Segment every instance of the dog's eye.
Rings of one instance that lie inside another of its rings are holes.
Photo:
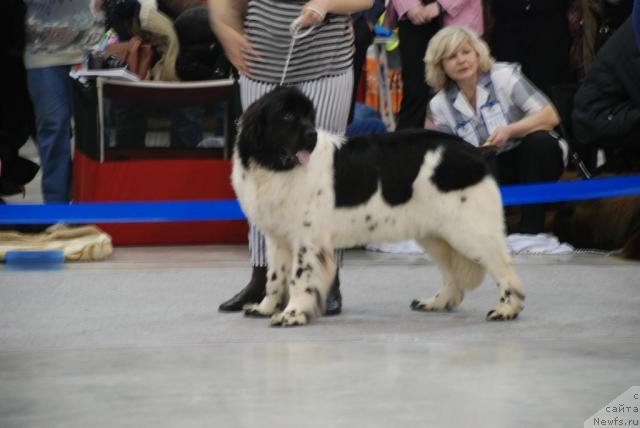
[[[283,119],[286,121],[293,121],[294,119],[294,115],[292,113],[289,113],[285,114]]]

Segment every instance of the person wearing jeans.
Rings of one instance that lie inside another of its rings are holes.
[[[42,192],[45,202],[68,202],[70,198],[71,168],[71,130],[70,123],[72,115],[72,83],[69,77],[70,66],[43,67],[27,70],[28,89],[33,103],[36,122],[36,140],[38,152],[42,168]]]
[[[26,0],[26,43],[24,59],[27,72],[27,86],[33,104],[36,126],[36,141],[42,169],[42,191],[45,202],[69,202],[71,195],[71,119],[73,114],[72,81],[69,75],[72,65],[82,62],[85,49],[98,41],[103,31],[101,21],[92,0],[68,0],[64,2],[52,2],[40,0]]]

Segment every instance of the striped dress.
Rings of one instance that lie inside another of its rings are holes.
[[[279,83],[281,78],[291,42],[290,25],[299,15],[302,7],[307,1],[250,0],[245,21],[245,34],[259,56],[249,59],[248,63],[253,79],[264,82]],[[294,48],[288,68],[285,84],[293,84],[341,74],[351,70],[353,47],[353,38],[348,15],[327,14],[325,20],[307,35],[296,40]],[[302,29],[299,33],[304,33],[307,29]]]
[[[316,110],[316,126],[334,133],[343,134],[346,129],[353,87],[352,57],[353,53],[353,36],[348,15],[327,14],[325,20],[308,34],[296,40],[289,63],[284,84],[296,86],[312,100]],[[290,24],[298,17],[303,6],[307,1],[250,0],[245,21],[245,34],[258,55],[247,62],[251,71],[251,78],[241,75],[239,80],[241,100],[243,110],[263,95],[273,89],[280,83],[289,51],[292,37],[289,31]],[[266,266],[266,251],[264,237],[258,229],[250,224],[249,239],[249,247],[253,266]],[[336,259],[338,266],[342,265],[343,251],[336,251]],[[307,29],[301,29],[300,34],[306,33]]]

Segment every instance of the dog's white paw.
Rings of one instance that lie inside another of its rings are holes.
[[[495,321],[512,320],[516,318],[523,308],[523,305],[519,303],[498,303],[494,308],[487,313],[486,319],[490,321]]]
[[[461,292],[455,296],[451,296],[447,298],[443,298],[441,295],[437,295],[428,299],[420,300],[413,300],[411,304],[411,309],[418,311],[438,312],[445,311],[451,311],[458,306],[462,302],[464,294]]]
[[[511,290],[505,290],[500,299],[499,303],[491,310],[487,314],[486,318],[491,321],[506,320],[511,320],[517,318],[518,314],[523,310],[525,297],[524,294]]]
[[[271,321],[271,326],[281,326],[285,327],[294,326],[300,326],[308,324],[310,317],[306,312],[298,311],[294,309],[290,309],[272,316]]]
[[[413,300],[411,303],[411,309],[418,311],[425,311],[429,312],[436,311],[442,311],[443,309],[441,306],[436,304],[436,299],[432,297],[432,298],[421,300]]]
[[[257,304],[258,303],[247,304],[243,306],[244,315],[250,317],[262,317],[260,318],[268,317],[276,313],[279,308],[279,304],[274,304],[268,301],[263,300],[261,303]]]

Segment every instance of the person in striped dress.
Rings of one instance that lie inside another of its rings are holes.
[[[312,100],[316,109],[316,127],[341,135],[346,129],[354,81],[352,72],[353,36],[349,14],[370,8],[373,0],[209,0],[210,20],[212,28],[223,47],[228,58],[238,71],[242,109],[244,110],[256,100],[281,84],[296,86]],[[241,291],[219,306],[220,311],[240,311],[245,304],[260,302],[264,296],[267,273],[264,237],[255,227],[250,226],[249,245],[253,269],[251,280]],[[341,298],[337,274],[327,302],[325,315],[333,315],[341,312]],[[297,19],[299,32],[289,56],[292,39],[290,27]],[[336,255],[340,266],[341,253]]]

